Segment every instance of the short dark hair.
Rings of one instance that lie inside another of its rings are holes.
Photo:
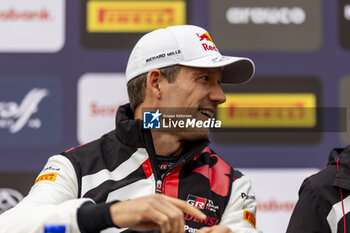
[[[145,96],[145,92],[147,77],[148,72],[143,74],[142,74],[130,80],[127,84],[127,90],[131,107],[134,113],[137,107],[144,101]],[[166,78],[169,83],[172,83],[176,81],[176,79],[177,75],[181,68],[181,65],[175,65],[166,67],[158,69],[165,78]]]

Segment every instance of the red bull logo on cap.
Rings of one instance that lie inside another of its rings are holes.
[[[199,37],[200,41],[207,40],[205,41],[209,41],[213,43],[213,42],[208,32],[205,33],[201,35],[200,36],[197,32],[197,36]]]
[[[204,50],[209,51],[218,51],[214,44],[214,43],[210,36],[208,32],[205,33],[201,35],[200,36],[197,32],[196,35],[198,36],[199,40],[200,41],[205,42],[209,42],[213,43],[213,45],[209,45],[205,43],[202,43],[202,45],[204,49]]]

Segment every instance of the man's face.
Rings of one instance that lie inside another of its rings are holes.
[[[226,98],[220,84],[222,72],[221,73],[221,68],[196,68],[183,66],[179,72],[174,83],[163,82],[160,104],[160,107],[167,107],[179,109],[181,114],[190,114],[198,120],[204,121],[214,117],[218,105],[225,102]],[[176,134],[186,140],[196,140],[206,138],[209,136],[209,129],[195,129],[190,132],[186,130],[183,132],[177,131]]]

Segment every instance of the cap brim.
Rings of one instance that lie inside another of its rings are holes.
[[[211,68],[224,67],[222,75],[222,79],[221,82],[223,83],[238,84],[243,83],[249,81],[253,77],[255,70],[255,66],[252,60],[245,58],[241,57],[221,56],[208,56],[186,62],[178,63],[181,65],[193,67],[204,68]]]

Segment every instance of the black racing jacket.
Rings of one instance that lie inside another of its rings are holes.
[[[350,175],[350,146],[344,148],[339,148],[333,149],[329,156],[329,160],[326,168],[306,179],[304,181],[299,191],[299,199],[292,214],[288,227],[287,233],[339,233],[350,232]]]
[[[210,141],[190,142],[178,162],[162,177],[153,145],[151,131],[142,127],[142,121],[133,119],[133,113],[129,105],[119,106],[116,120],[116,129],[96,140],[51,157],[37,179],[28,196],[17,206],[6,213],[0,215],[1,230],[17,233],[21,232],[36,233],[41,233],[43,224],[55,222],[70,225],[72,233],[99,232],[108,227],[108,232],[131,232],[131,230],[117,228],[113,223],[109,214],[109,205],[114,202],[127,200],[158,193],[184,200],[204,212],[208,217],[204,222],[185,214],[185,231],[191,233],[204,226],[213,226],[219,224],[227,225],[234,233],[250,233],[257,232],[255,225],[256,201],[248,178],[235,170],[208,147]]]

